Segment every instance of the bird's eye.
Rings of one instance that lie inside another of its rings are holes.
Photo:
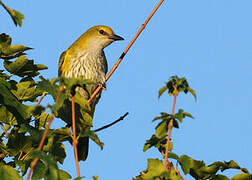
[[[105,34],[104,30],[100,30],[99,33],[103,35]]]

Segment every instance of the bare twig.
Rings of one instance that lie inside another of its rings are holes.
[[[106,82],[108,80],[117,68],[123,59],[124,57],[127,53],[136,40],[148,23],[152,17],[161,5],[162,4],[164,0],[160,0],[160,1],[153,10],[144,23],[145,24],[142,24],[140,28],[136,34],[123,52],[118,60],[114,65],[111,70],[108,74],[106,78]],[[96,88],[96,89],[92,94],[88,101],[90,104],[92,101],[96,96],[102,88],[102,85],[101,85]]]
[[[74,96],[72,96],[72,120],[73,136],[73,143],[74,151],[75,159],[77,174],[78,177],[80,177],[80,172],[78,160],[77,147],[77,145],[78,141],[77,143],[76,131],[76,127],[75,112],[75,105]]]
[[[54,118],[54,113],[51,113],[49,119],[48,124],[45,130],[42,138],[38,147],[38,150],[41,151],[46,138],[48,132],[51,124]],[[31,163],[29,173],[28,172],[27,180],[29,180],[32,172],[36,165],[39,159],[38,158],[34,158],[32,162]],[[60,89],[58,92],[58,93],[55,103],[56,105],[59,102],[61,94],[63,90],[64,89]]]
[[[1,122],[0,125],[5,134],[6,138],[8,138],[8,133],[6,129],[5,128]]]
[[[119,122],[120,121],[122,121],[129,113],[130,112],[126,112],[125,114],[115,121],[102,127],[95,130],[93,131],[97,132],[107,128]]]
[[[173,126],[173,119],[171,119],[168,126],[168,135],[166,147],[165,158],[164,169],[166,170],[168,165],[170,164],[169,160],[168,159],[169,143],[170,144],[171,133]],[[172,113],[170,114],[174,115],[175,106],[176,102],[176,98],[178,94],[178,91],[176,87],[173,88],[175,88],[174,91],[174,98],[173,102]]]

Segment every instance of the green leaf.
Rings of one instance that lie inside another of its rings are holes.
[[[209,179],[212,180],[231,180],[229,178],[223,175],[217,174],[218,175],[214,175]]]
[[[164,170],[163,161],[162,161],[158,159],[148,159],[148,163],[147,172],[148,173],[144,174],[144,179],[156,177],[154,176],[158,176],[162,174]]]
[[[179,110],[174,116],[175,119],[179,120],[180,123],[182,123],[184,118],[187,117],[193,118],[193,117],[190,113],[186,112],[185,113],[183,109],[179,109]]]
[[[22,124],[19,130],[17,131],[20,133],[26,133],[28,132],[31,136],[32,145],[35,147],[38,146],[43,135],[43,131],[41,131],[36,128],[35,128],[32,126],[26,124]]]
[[[72,178],[70,174],[63,170],[59,169],[58,172],[59,180],[67,180]]]
[[[57,85],[56,85],[51,81],[47,80],[49,79],[44,79],[42,76],[38,77],[42,80],[40,81],[39,81],[38,85],[38,89],[40,89],[40,90],[48,92],[53,98],[55,100],[56,100],[58,92],[58,88],[59,89]]]
[[[64,144],[62,144],[58,136],[56,135],[49,135],[48,139],[47,144],[44,145],[43,150],[43,151],[48,152],[54,157],[54,159],[58,161],[62,164],[64,163],[64,159],[66,158],[65,148]]]
[[[151,121],[153,122],[157,120],[161,120],[159,119],[165,120],[169,120],[170,119],[172,115],[167,113],[161,112],[161,116],[156,117]]]
[[[4,78],[2,79],[6,80],[10,78],[10,76],[4,73],[4,70],[0,70],[0,78]]]
[[[93,180],[98,180],[98,176],[93,176]]]
[[[177,160],[179,159],[179,156],[177,154],[170,152],[168,152],[168,158],[174,159]]]
[[[169,89],[167,88],[169,87],[165,86],[161,88],[158,93],[158,98],[160,98],[163,93],[167,90]]]
[[[80,176],[82,177],[77,177],[73,179],[75,180],[80,180],[85,178],[85,176]]]
[[[227,169],[241,169],[237,163],[232,160],[228,162],[223,162],[217,161],[213,163],[208,166],[205,166],[205,163],[202,161],[198,161],[191,158],[185,155],[182,155],[178,160],[179,164],[180,164],[184,174],[188,174],[188,173],[196,179],[206,179],[211,178],[211,180],[215,179],[219,180],[219,179],[223,180],[222,179],[226,180],[224,176],[217,176],[216,174],[219,170],[223,171]],[[241,176],[237,175],[237,179],[238,179],[243,176],[242,174]],[[248,176],[244,176],[245,177],[250,177]]]
[[[244,173],[249,173],[249,171],[245,168],[241,168],[240,170]]]
[[[12,74],[22,77],[26,76],[31,77],[33,77],[41,74],[37,71],[47,69],[47,67],[45,66],[41,67],[42,65],[38,65],[34,64],[34,60],[29,60],[25,57],[27,56],[19,56],[16,60],[12,62],[13,61],[5,60],[4,63],[4,67]]]
[[[5,165],[2,163],[0,163],[0,174],[1,180],[22,180],[22,177],[19,175],[17,170],[10,166],[6,165]]]
[[[22,81],[16,84],[16,88],[14,89],[12,89],[12,93],[21,101],[31,101],[33,102],[37,97],[42,95],[43,92],[40,90],[36,89],[35,85],[36,85],[34,80],[30,79],[26,79],[25,81]]]
[[[1,4],[11,17],[13,21],[16,26],[19,25],[21,28],[22,24],[22,20],[24,19],[24,15],[21,13],[17,11],[7,7],[1,0],[0,2],[0,6]]]
[[[152,136],[149,140],[148,139],[144,145],[143,151],[145,152],[146,151],[152,147],[154,146],[155,147],[160,151],[158,152],[165,152],[167,140],[166,137],[159,138],[155,136],[157,135],[152,135]],[[172,143],[170,143],[169,148],[170,152],[172,149]]]
[[[40,161],[38,161],[33,172],[32,176],[32,180],[42,179],[42,178],[46,176],[46,174],[47,168],[45,164]]]
[[[0,121],[1,123],[5,123],[11,125],[16,125],[18,124],[16,119],[14,115],[8,110],[6,106],[4,106],[0,105]]]
[[[210,177],[211,175],[207,170],[204,162],[202,161],[198,161],[191,158],[186,155],[182,155],[178,160],[179,164],[180,164],[182,169],[185,175],[186,174],[190,173],[190,175],[197,179],[205,179]],[[216,170],[215,174],[217,172]]]
[[[162,138],[166,136],[168,131],[168,122],[166,121],[162,121],[157,125],[156,130],[156,134],[155,134],[157,138]]]
[[[8,82],[1,78],[0,79],[0,104],[5,105],[8,110],[16,117],[19,122],[23,121],[23,119],[26,119],[30,117],[30,116],[27,112],[27,106],[24,105],[17,100],[17,99],[10,90],[10,86],[12,86]]]
[[[197,99],[195,90],[194,90],[190,88],[188,88],[188,90],[193,96],[196,102]]]
[[[21,45],[11,45],[11,41],[12,41],[10,36],[9,36],[4,33],[0,34],[0,58],[4,59],[6,60],[15,58],[20,56],[25,55],[24,51],[32,49],[32,48]]]
[[[252,174],[239,174],[234,176],[230,179],[233,180],[251,180],[252,178]]]
[[[36,150],[33,150],[28,156],[29,159],[40,158],[38,159],[42,160],[37,163],[41,162],[44,164],[40,167],[42,168],[37,168],[37,165],[35,168],[33,174],[37,174],[38,176],[38,173],[42,174],[44,178],[49,180],[52,179],[60,179],[60,177],[65,177],[62,179],[68,179],[72,177],[66,172],[59,169],[58,170],[57,163],[53,158],[51,155],[46,155],[45,152],[40,151]],[[42,172],[46,173],[44,174],[44,176]],[[31,178],[35,179],[34,177]]]
[[[15,156],[20,153],[27,152],[31,149],[32,145],[31,137],[27,136],[26,137],[24,133],[19,133],[17,129],[18,128],[13,129],[12,130],[9,134],[8,141],[8,143],[6,145],[11,156]]]

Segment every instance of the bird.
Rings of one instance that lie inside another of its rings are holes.
[[[89,29],[84,33],[66,50],[62,53],[59,59],[58,70],[58,76],[66,78],[77,78],[82,77],[83,79],[87,79],[91,80],[95,84],[88,85],[91,93],[95,90],[98,85],[102,85],[102,87],[106,88],[106,74],[108,70],[108,65],[104,51],[104,48],[108,46],[115,41],[124,40],[121,36],[115,34],[113,30],[109,27],[104,25],[97,25]],[[86,161],[88,154],[89,137],[79,137],[77,147],[78,161]],[[77,87],[75,92],[79,93],[81,97],[87,100],[89,99],[89,95],[86,90],[80,87]],[[93,117],[95,107],[101,97],[98,94],[95,99],[90,103],[91,111],[91,116]],[[90,129],[90,127],[81,127],[85,130]]]

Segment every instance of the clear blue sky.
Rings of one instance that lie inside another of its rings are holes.
[[[97,128],[113,121],[128,111],[129,115],[125,120],[110,128],[99,133],[99,137],[105,144],[103,152],[95,144],[91,142],[88,161],[80,163],[81,175],[91,179],[92,175],[98,175],[101,180],[112,180],[116,179],[129,180],[147,167],[147,158],[161,158],[154,148],[144,153],[142,149],[145,142],[154,132],[154,124],[150,121],[161,112],[171,112],[172,98],[164,97],[157,99],[157,93],[171,75],[185,76],[188,80],[191,87],[195,89],[198,98],[196,103],[191,95],[179,95],[176,109],[181,108],[195,116],[194,120],[186,119],[179,129],[172,132],[172,139],[174,143],[174,151],[179,155],[186,154],[196,159],[203,160],[208,164],[218,160],[223,161],[235,160],[240,166],[245,167],[252,171],[252,153],[251,134],[252,122],[251,117],[252,93],[252,50],[251,46],[252,38],[252,10],[252,0],[238,0],[189,0],[173,1],[164,1],[164,3],[126,56],[116,72],[109,81],[95,112],[94,125]],[[50,78],[57,76],[57,67],[60,54],[67,48],[83,33],[92,26],[100,24],[111,26],[117,34],[124,37],[126,41],[116,42],[104,50],[111,68],[122,52],[158,1],[147,0],[143,1],[128,0],[86,1],[77,0],[73,1],[56,1],[10,0],[4,2],[10,7],[18,10],[26,16],[22,28],[16,28],[12,23],[6,12],[1,8],[0,13],[0,31],[9,34],[13,39],[13,44],[22,44],[35,49],[28,52],[28,57],[35,59],[35,62],[47,65],[49,69],[43,72],[43,76]],[[72,148],[66,148],[68,155],[63,168],[76,177],[73,152]],[[56,119],[52,124],[55,128],[58,123]],[[240,171],[233,171],[225,175],[231,175]],[[191,179],[187,175],[185,179]]]

